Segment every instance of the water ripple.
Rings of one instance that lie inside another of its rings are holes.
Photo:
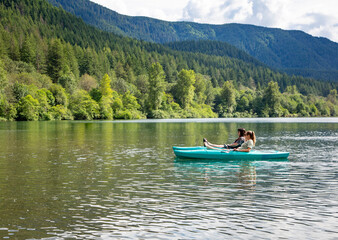
[[[0,238],[31,239],[215,239],[335,239],[338,234],[338,153],[333,146],[338,140],[337,124],[313,124],[309,125],[248,123],[246,128],[257,129],[258,140],[257,149],[277,149],[291,152],[289,160],[281,161],[187,161],[175,160],[171,145],[192,145],[200,141],[203,129],[216,136],[224,127],[224,123],[181,123],[167,124],[155,122],[150,124],[128,123],[80,123],[74,126],[67,122],[56,133],[52,127],[46,139],[43,133],[28,141],[30,130],[17,132],[17,142],[0,146]],[[235,130],[238,126],[228,122],[225,126]],[[83,127],[69,134],[70,128]],[[182,127],[187,137],[182,140]],[[64,139],[53,135],[61,132]],[[197,139],[190,142],[191,137]]]

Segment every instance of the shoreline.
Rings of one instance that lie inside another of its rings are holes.
[[[93,123],[97,122],[104,123],[192,123],[190,122],[199,123],[223,123],[221,122],[228,123],[338,123],[338,117],[280,117],[276,118],[270,117],[268,118],[264,117],[260,118],[259,116],[254,118],[182,118],[160,119],[142,119],[120,120],[60,120],[54,120],[42,121],[44,120],[36,121],[0,121],[0,123],[17,122],[63,122],[86,123]]]

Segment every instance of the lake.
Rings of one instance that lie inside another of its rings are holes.
[[[98,121],[0,122],[0,238],[7,239],[76,239],[272,239],[338,239],[338,118],[305,118],[301,119],[196,119],[182,120]],[[188,146],[201,145],[203,136],[213,143],[232,143],[240,126],[255,131],[257,138],[256,149],[265,150],[272,149],[291,152],[289,159],[280,161],[196,161],[175,159],[171,146]]]

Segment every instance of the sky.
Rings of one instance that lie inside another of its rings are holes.
[[[132,16],[145,16],[170,21],[189,21],[201,23],[219,24],[232,23],[237,23],[252,24],[260,26],[281,28],[287,30],[301,30],[315,36],[319,36],[328,38],[333,41],[338,42],[338,0],[90,0],[116,11],[121,14]]]

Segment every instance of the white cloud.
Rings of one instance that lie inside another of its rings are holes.
[[[91,1],[116,11],[122,14],[133,16],[146,16],[163,20],[172,21],[176,21],[182,18],[182,10],[186,4],[187,4],[188,0],[169,0],[171,1],[163,0],[145,0],[141,1],[137,0],[91,0]]]
[[[239,22],[245,20],[246,17],[252,14],[252,10],[251,3],[247,0],[215,0],[211,1],[205,0],[190,0],[186,6],[183,10],[183,20],[188,21],[192,21],[196,22],[218,24],[222,24],[226,22]]]
[[[91,0],[123,14],[134,16],[147,16],[164,20],[175,21],[191,21],[195,22],[217,24],[232,23],[234,22],[286,29],[291,29],[302,30],[312,35],[326,37],[334,41],[338,42],[338,13],[337,15],[338,4],[337,0],[272,0],[145,0],[141,1],[137,0]]]
[[[113,10],[118,12],[122,14],[128,14],[129,12],[126,3],[126,1],[122,0],[115,0],[111,1],[101,0],[92,0],[92,2],[94,2],[106,7]]]
[[[338,42],[338,15],[336,12],[338,8],[338,1],[334,0],[321,0],[320,2],[316,0],[307,0],[305,4],[303,0],[213,0],[208,1],[204,0],[190,0],[187,4],[183,11],[183,19],[187,21],[192,21],[206,23],[222,24],[235,22],[240,23],[251,24],[269,27],[274,27],[286,29],[291,29],[302,30],[310,34],[317,36],[323,36],[329,38],[334,41]]]

